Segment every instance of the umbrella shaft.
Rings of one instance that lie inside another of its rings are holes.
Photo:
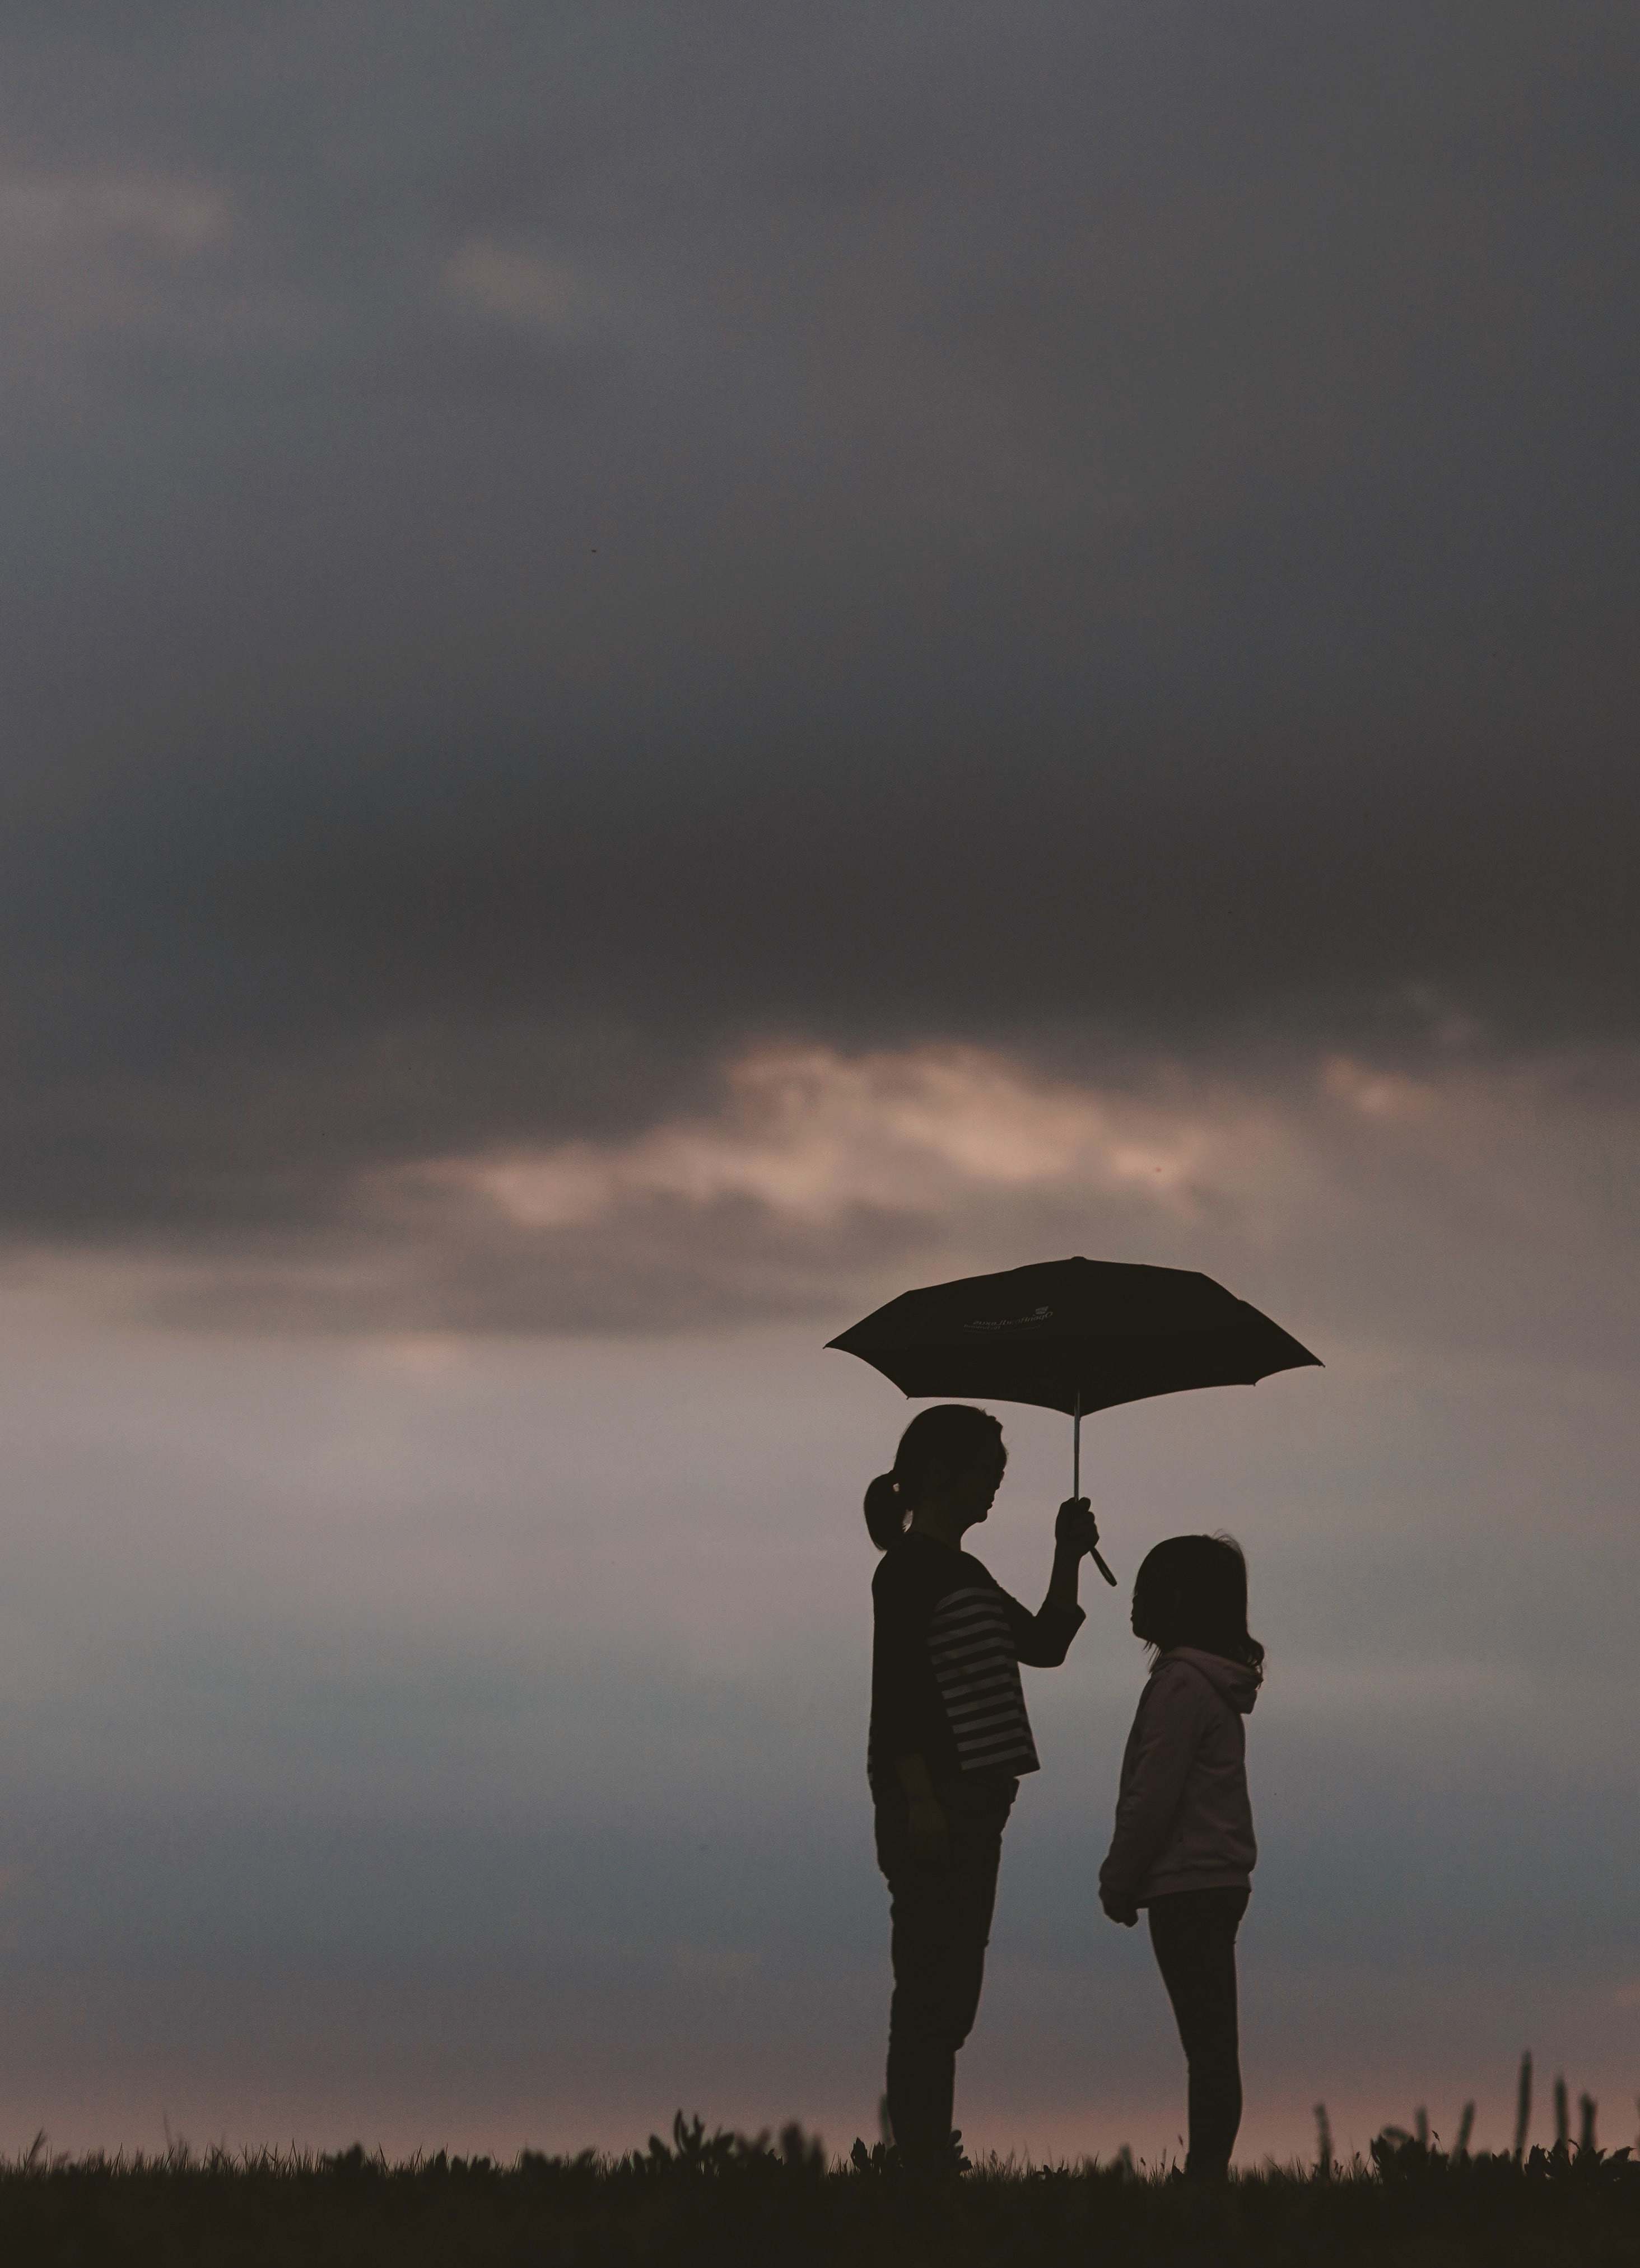
[[[1073,1498],[1079,1500],[1081,1496],[1080,1479],[1080,1437],[1082,1416],[1078,1392],[1073,1418]],[[1090,1552],[1094,1563],[1108,1585],[1116,1588],[1118,1580],[1096,1548]]]

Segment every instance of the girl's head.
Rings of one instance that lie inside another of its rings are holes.
[[[1186,1535],[1169,1538],[1153,1548],[1140,1565],[1133,1594],[1132,1623],[1134,1633],[1161,1653],[1186,1645],[1261,1671],[1265,1649],[1247,1630],[1247,1583],[1245,1557],[1232,1538],[1206,1535]]]
[[[925,1506],[937,1508],[960,1529],[986,1519],[1008,1462],[1000,1422],[989,1413],[970,1405],[947,1404],[923,1410],[914,1417],[901,1437],[892,1469],[871,1481],[863,1505],[868,1529],[879,1550],[885,1550],[903,1534],[908,1517]]]

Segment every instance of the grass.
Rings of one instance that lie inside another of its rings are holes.
[[[1074,2262],[1110,2268],[1303,2263],[1595,2268],[1640,2264],[1640,2168],[1629,2155],[1561,2143],[1522,2155],[1448,2154],[1418,2137],[1380,2136],[1370,2162],[1260,2170],[1212,2193],[1123,2161],[1038,2168],[992,2161],[933,2186],[905,2179],[878,2148],[837,2161],[794,2126],[775,2144],[706,2130],[677,2118],[671,2140],[623,2157],[523,2155],[510,2164],[436,2154],[395,2165],[358,2147],[340,2154],[192,2153],[183,2145],[155,2156],[52,2160],[43,2146],[0,2169],[0,2259],[7,2267],[258,2268],[618,2268],[648,2263],[846,2264],[852,2268],[1002,2268]]]

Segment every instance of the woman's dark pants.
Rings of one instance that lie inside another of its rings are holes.
[[[1149,1923],[1153,1947],[1174,2011],[1188,2066],[1188,2154],[1186,2170],[1191,2177],[1214,2179],[1224,2176],[1241,2118],[1242,2092],[1239,2070],[1235,1940],[1250,1896],[1246,1889],[1211,1889],[1164,1895],[1149,1902]]]
[[[888,2116],[895,2141],[907,2162],[939,2163],[948,2156],[952,2129],[956,2058],[976,2018],[995,1896],[1002,1834],[1016,1784],[1009,1778],[1003,1794],[994,1789],[939,1791],[948,1821],[949,1859],[939,1866],[919,1859],[912,1852],[902,1802],[886,1799],[876,1806],[876,1854],[890,1887],[893,1979],[886,2082]]]

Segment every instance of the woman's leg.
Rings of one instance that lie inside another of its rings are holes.
[[[883,1855],[891,1896],[891,1946],[894,1986],[890,2009],[887,2079],[888,2113],[896,2143],[907,2161],[938,2161],[947,2154],[952,2129],[956,2056],[974,2023],[996,1890],[1001,1836],[1001,1822],[979,1828],[951,1820],[949,1865],[938,1868],[920,1864],[890,1838]]]
[[[1150,1933],[1159,1968],[1171,2002],[1187,2061],[1189,2146],[1186,2170],[1193,2178],[1222,2178],[1226,2172],[1241,2117],[1242,2093],[1239,2070],[1235,1937],[1249,1898],[1245,1890],[1212,1889],[1174,1894],[1152,1900],[1149,1911]]]

